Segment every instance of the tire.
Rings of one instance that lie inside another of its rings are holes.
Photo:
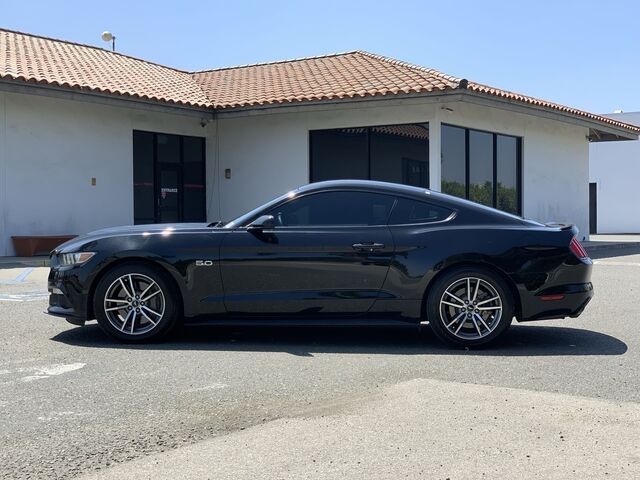
[[[473,347],[487,345],[494,342],[505,333],[512,321],[514,314],[514,300],[507,284],[500,276],[488,269],[480,267],[461,267],[450,270],[437,279],[429,292],[426,304],[426,315],[432,330],[438,339],[448,345],[462,347]]]
[[[138,262],[131,262],[119,265],[108,271],[98,282],[93,299],[93,305],[98,325],[110,336],[124,343],[141,343],[158,341],[165,337],[179,322],[178,306],[179,301],[175,287],[168,278],[168,274],[157,268]],[[135,294],[131,295],[133,289]]]

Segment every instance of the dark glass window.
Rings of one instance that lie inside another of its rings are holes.
[[[157,148],[157,161],[164,163],[180,163],[180,137],[176,135],[160,134],[156,134]]]
[[[311,175],[312,181],[343,179],[367,179],[369,174],[368,159],[368,138],[366,129],[361,128],[311,131]]]
[[[429,133],[428,124],[411,124],[310,131],[311,182],[336,179],[368,179],[400,183],[428,188],[429,184]]]
[[[409,125],[398,125],[382,127],[370,127],[370,179],[404,184],[429,188],[429,164],[428,159],[429,151],[429,132],[427,124],[413,124]]]
[[[441,130],[441,191],[448,194],[457,196],[462,198],[466,198],[466,130],[462,128],[454,127],[446,125],[442,125]]]
[[[518,139],[514,137],[501,135],[497,135],[496,152],[497,161],[496,166],[496,182],[497,208],[512,213],[519,212],[518,196]]]
[[[468,198],[473,201],[479,203],[489,206],[493,206],[493,135],[489,133],[472,130],[469,133],[469,194]]]
[[[453,212],[449,209],[424,202],[399,197],[389,220],[389,224],[396,225],[425,223],[436,222],[447,219]]]
[[[441,178],[442,192],[465,198],[515,214],[521,214],[520,166],[521,162],[521,138],[446,125],[442,125],[441,134]]]
[[[317,226],[345,226],[386,225],[395,197],[386,195],[364,192],[342,191],[334,191],[307,195],[286,203],[272,210],[269,214],[275,217],[276,225],[288,227]]]
[[[154,173],[154,138],[152,133],[144,132],[134,132],[133,143],[134,173],[134,200],[135,222],[143,224],[148,223],[153,223],[155,218]]]
[[[134,220],[136,224],[181,222],[188,221],[199,222],[206,220],[205,159],[205,140],[201,138],[149,132],[133,131],[134,191]]]
[[[183,137],[183,174],[184,216],[183,221],[188,222],[196,222],[201,221],[206,217],[205,206],[206,202],[205,193],[205,177],[204,160],[205,156],[203,139],[195,137]]]

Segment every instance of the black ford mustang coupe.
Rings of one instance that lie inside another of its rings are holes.
[[[591,261],[576,238],[577,228],[564,225],[544,225],[461,199],[416,187],[379,182],[346,180],[309,184],[278,198],[226,224],[145,225],[104,229],[69,241],[52,252],[49,280],[50,304],[47,312],[79,325],[94,317],[106,333],[124,342],[140,342],[160,339],[180,322],[236,325],[295,324],[351,325],[428,322],[437,337],[450,345],[475,346],[489,343],[505,332],[515,316],[519,321],[579,316],[594,293],[590,281]]]

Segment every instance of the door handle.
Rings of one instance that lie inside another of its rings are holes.
[[[385,245],[381,243],[369,242],[364,242],[362,243],[354,243],[352,246],[353,249],[360,251],[368,251],[373,252],[371,251],[377,250],[384,249]]]

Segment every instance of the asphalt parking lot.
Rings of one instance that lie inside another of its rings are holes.
[[[45,268],[0,268],[0,478],[353,478],[601,478],[640,478],[640,308],[640,252],[600,254],[594,267],[595,297],[581,318],[514,325],[500,345],[482,351],[448,350],[427,332],[419,335],[414,328],[379,329],[259,328],[192,328],[167,343],[143,346],[121,346],[106,338],[94,323],[78,328],[42,313],[46,307]]]

